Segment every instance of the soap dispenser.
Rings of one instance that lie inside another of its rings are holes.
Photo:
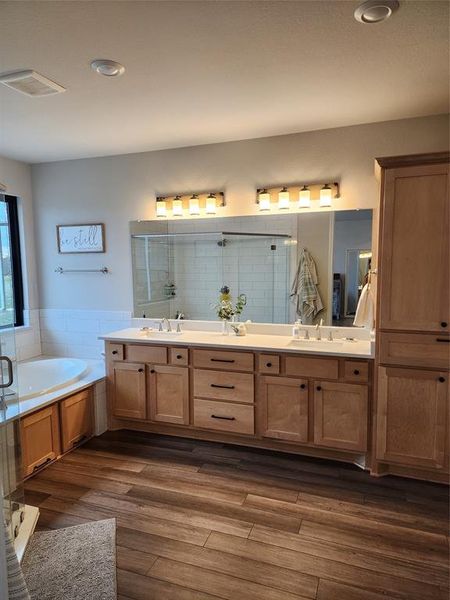
[[[300,330],[301,320],[299,319],[297,319],[294,324],[292,330],[292,336],[294,339],[298,339],[300,336]]]

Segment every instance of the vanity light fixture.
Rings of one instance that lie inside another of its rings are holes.
[[[265,187],[264,189],[262,189],[258,190],[258,196],[259,210],[262,211],[266,211],[270,210],[271,206],[271,198],[270,194]]]
[[[287,188],[285,187],[284,187],[279,191],[278,196],[278,208],[283,210],[291,208],[290,207],[290,194]]]
[[[332,203],[332,192],[331,187],[327,184],[326,184],[321,188],[320,193],[320,207],[331,207]]]
[[[189,214],[193,216],[201,215],[200,214],[200,208],[199,199],[197,194],[192,194],[191,198],[189,200]]]
[[[206,201],[206,214],[216,214],[217,210],[217,201],[216,197],[214,193],[211,193],[207,196]]]
[[[175,216],[179,217],[183,216],[183,203],[181,198],[178,194],[177,196],[175,196],[172,202],[172,215]]]
[[[156,200],[156,216],[159,217],[167,217],[167,209],[166,202],[164,197],[157,197]]]
[[[309,189],[305,184],[299,191],[299,195],[298,208],[310,208],[311,206],[311,193]]]

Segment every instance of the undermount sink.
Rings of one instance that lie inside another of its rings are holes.
[[[149,330],[151,331],[141,331],[141,335],[146,338],[163,339],[169,339],[178,337],[184,334],[180,331],[155,331]]]
[[[325,339],[326,340],[306,339],[292,339],[288,345],[293,346],[297,348],[302,348],[306,350],[320,350],[325,351],[328,349],[330,350],[344,346],[344,341],[338,340],[332,340],[332,341]]]

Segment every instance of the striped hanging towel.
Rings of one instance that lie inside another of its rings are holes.
[[[11,539],[9,531],[3,522],[5,539],[6,541],[6,558],[7,576],[8,594],[9,600],[31,600],[21,567],[18,560],[15,552],[14,545]]]
[[[318,277],[315,263],[309,252],[304,247],[300,254],[298,266],[291,290],[291,300],[296,304],[296,313],[303,322],[314,317],[324,308],[322,302],[318,288]]]

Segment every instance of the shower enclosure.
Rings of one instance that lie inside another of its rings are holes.
[[[216,232],[168,233],[146,233],[132,234],[133,281],[134,285],[134,316],[177,318],[180,314],[187,319],[210,320],[217,319],[216,310],[220,289],[224,286],[229,287],[234,302],[241,293],[247,297],[247,303],[241,316],[242,320],[250,319],[255,322],[285,323],[288,319],[289,301],[288,294],[289,284],[290,236],[280,234],[221,231]]]

